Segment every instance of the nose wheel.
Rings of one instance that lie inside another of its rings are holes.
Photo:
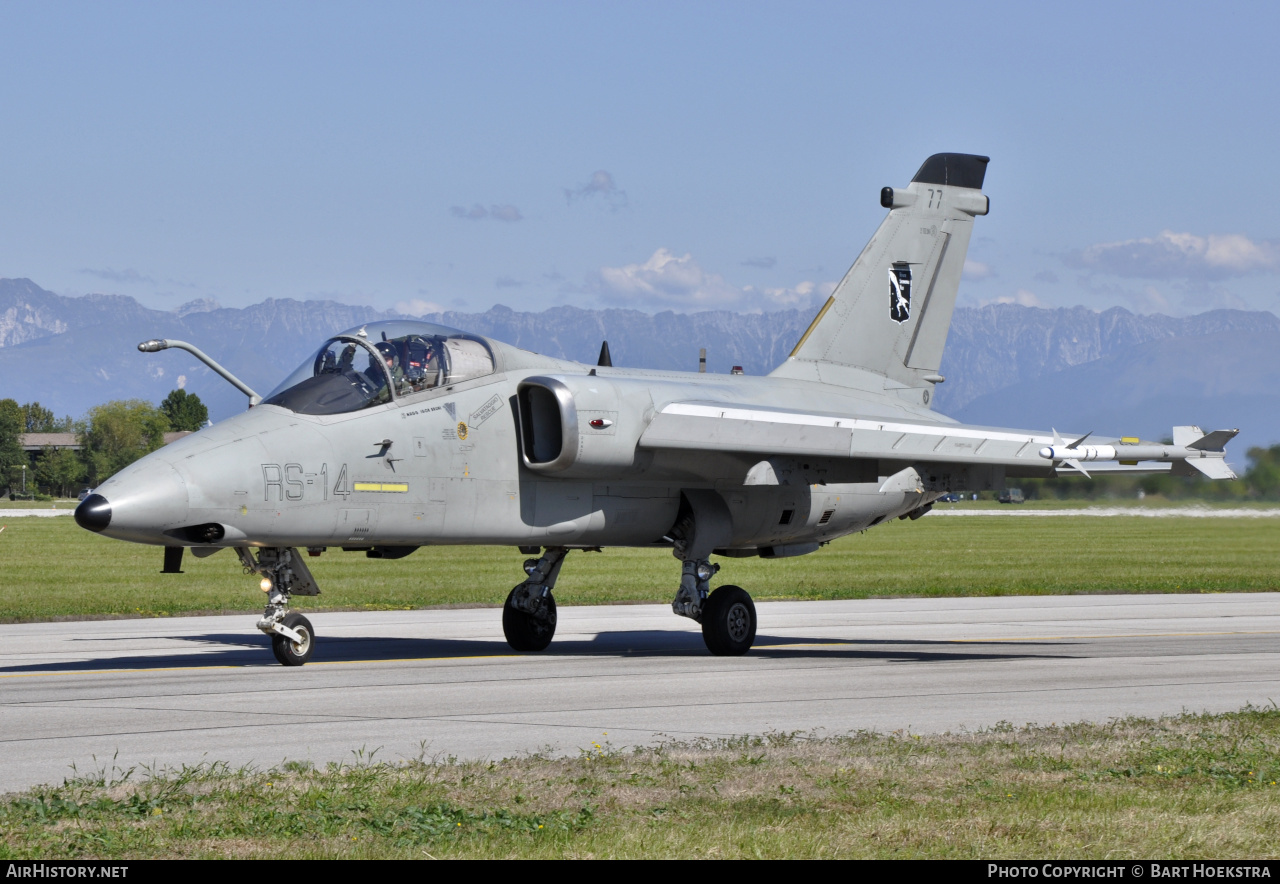
[[[282,634],[271,634],[273,654],[280,663],[286,666],[301,666],[310,659],[314,648],[314,631],[308,619],[297,612],[286,614],[280,624],[297,634],[297,640]]]

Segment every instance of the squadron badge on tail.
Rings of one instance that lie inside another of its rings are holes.
[[[890,317],[894,321],[901,324],[907,321],[910,317],[911,284],[912,278],[910,265],[906,263],[894,263],[889,270]]]

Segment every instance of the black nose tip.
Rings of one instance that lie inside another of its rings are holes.
[[[110,523],[112,515],[111,506],[105,497],[96,493],[88,496],[80,503],[74,512],[75,521],[83,528],[96,532],[100,532],[107,528]]]

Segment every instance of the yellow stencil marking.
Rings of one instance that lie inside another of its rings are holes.
[[[387,483],[365,482],[354,482],[354,491],[391,492],[397,492],[401,493],[409,491],[409,487],[407,483]]]

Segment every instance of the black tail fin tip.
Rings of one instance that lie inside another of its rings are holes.
[[[955,153],[940,153],[929,157],[920,168],[912,180],[919,183],[947,185],[981,190],[990,157]]]

